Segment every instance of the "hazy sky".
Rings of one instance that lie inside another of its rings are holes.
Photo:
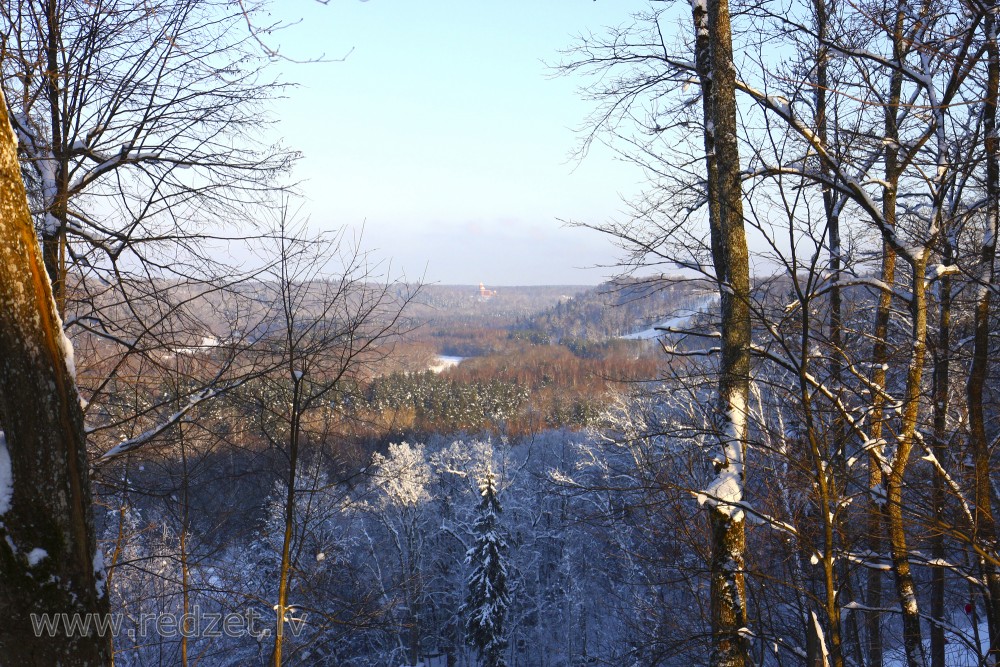
[[[305,181],[306,206],[314,226],[365,228],[363,245],[392,262],[393,272],[441,283],[485,283],[489,285],[597,283],[611,270],[584,268],[613,262],[617,250],[597,232],[563,228],[558,218],[599,223],[623,209],[621,197],[635,194],[642,175],[633,166],[617,161],[601,146],[579,165],[570,158],[579,127],[592,107],[576,93],[580,80],[553,78],[545,63],[555,63],[577,33],[627,21],[631,11],[643,8],[646,0],[508,0],[504,2],[472,0],[338,0],[328,3],[281,0],[281,11],[303,20],[272,39],[289,58],[338,57],[350,52],[344,62],[281,66],[286,78],[302,84],[275,108],[286,144],[306,154],[296,174]]]

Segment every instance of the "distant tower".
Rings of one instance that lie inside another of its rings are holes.
[[[498,293],[494,290],[487,289],[481,281],[479,286],[480,294],[480,301],[486,301],[495,296]]]

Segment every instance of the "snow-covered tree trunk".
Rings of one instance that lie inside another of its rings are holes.
[[[745,575],[744,569],[745,529],[743,512],[735,507],[743,498],[750,358],[749,264],[743,216],[739,153],[737,139],[735,80],[728,0],[699,0],[692,3],[696,42],[696,64],[703,94],[704,133],[712,255],[721,301],[721,354],[717,424],[720,453],[715,479],[703,495],[708,498],[712,537],[711,586],[712,645],[710,663],[714,667],[739,667],[746,663],[746,647],[741,633],[746,626]]]
[[[464,610],[467,617],[466,627],[469,640],[478,650],[483,667],[505,667],[507,663],[504,654],[506,650],[505,620],[510,603],[506,557],[507,543],[499,519],[502,509],[497,496],[496,482],[492,470],[487,470],[480,486],[482,499],[479,506],[479,514],[474,526],[475,543],[468,553],[465,561],[473,567],[468,579],[468,595]]]
[[[0,527],[0,655],[6,665],[100,665],[110,662],[110,638],[91,634],[56,632],[54,636],[33,631],[30,613],[87,614],[108,612],[102,567],[95,567],[96,546],[87,463],[86,440],[73,370],[72,347],[64,335],[30,215],[17,157],[16,141],[7,114],[6,103],[0,99],[0,431]]]

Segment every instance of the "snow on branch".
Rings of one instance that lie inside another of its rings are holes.
[[[706,489],[694,493],[699,505],[706,505],[725,515],[730,517],[735,521],[741,521],[745,515],[741,506],[742,496],[742,482],[736,472],[723,469],[716,476]]]
[[[923,438],[919,438],[919,443],[925,451],[925,455],[921,458],[930,463],[945,482],[953,494],[959,501],[966,519],[971,524],[975,523],[969,502],[965,496],[961,487],[945,469],[937,458],[929,445],[925,442]]]
[[[144,149],[131,147],[126,144],[122,144],[119,154],[110,156],[101,155],[88,150],[83,153],[98,163],[78,177],[69,187],[69,192],[79,192],[105,174],[116,169],[121,166],[129,164],[164,162],[168,162],[182,166],[187,166],[184,161],[175,159],[165,160],[161,149]]]
[[[961,629],[941,619],[934,618],[926,614],[919,614],[920,618],[927,622],[940,627],[951,633],[969,647],[975,650],[975,642],[970,639]],[[897,606],[891,607],[878,607],[866,605],[856,601],[852,601],[843,605],[841,609],[847,611],[860,611],[880,614],[884,613],[901,614],[901,608]]]
[[[796,117],[788,100],[784,98],[770,95],[756,89],[745,82],[736,80],[736,88],[748,95],[762,107],[779,115],[795,131],[807,141],[825,163],[833,170],[846,186],[848,192],[869,215],[879,229],[882,236],[896,252],[912,264],[919,259],[924,249],[906,246],[898,237],[895,229],[885,220],[880,207],[858,181],[846,171],[840,160],[829,151],[824,141],[800,120]]]
[[[181,421],[185,415],[200,404],[218,395],[222,390],[213,388],[209,388],[191,396],[188,403],[161,423],[137,436],[124,440],[104,453],[96,459],[95,465],[105,463],[124,454],[128,453],[148,443],[174,425]]]

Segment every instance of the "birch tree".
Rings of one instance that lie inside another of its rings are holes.
[[[378,284],[367,265],[365,255],[323,234],[311,239],[297,232],[283,213],[273,237],[280,252],[271,281],[264,283],[265,302],[273,305],[272,313],[263,319],[267,332],[253,351],[266,359],[261,365],[274,370],[260,379],[268,389],[254,409],[260,420],[262,434],[287,460],[283,531],[275,607],[278,621],[272,651],[272,663],[277,667],[283,664],[285,618],[292,606],[289,601],[298,553],[302,543],[296,512],[301,485],[297,478],[308,445],[317,446],[329,436],[332,423],[346,418],[332,407],[344,396],[348,385],[363,377],[375,362],[383,358],[401,327],[402,310],[412,297],[410,290],[396,291],[390,283]]]

